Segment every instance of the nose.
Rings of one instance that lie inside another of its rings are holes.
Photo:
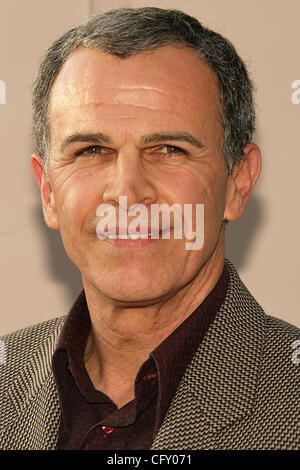
[[[114,165],[111,169],[109,180],[106,185],[103,194],[103,202],[111,204],[118,205],[120,196],[126,196],[128,207],[135,204],[143,204],[148,206],[156,201],[157,197],[157,193],[154,184],[154,178],[147,171],[143,162],[139,149],[135,148],[127,148],[119,151]]]

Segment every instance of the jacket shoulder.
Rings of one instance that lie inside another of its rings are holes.
[[[53,349],[66,316],[60,316],[13,332],[0,337],[1,345],[0,383],[0,387],[6,389],[12,384],[20,370],[24,368],[39,351],[45,350],[45,345],[48,350],[49,356],[53,354]]]
[[[292,337],[299,337],[300,335],[300,328],[274,316],[266,315],[266,325],[267,329],[271,331],[274,335],[283,336],[281,335],[286,335]]]
[[[284,383],[281,381],[286,381],[285,391],[288,391],[292,384],[293,380],[299,380],[300,364],[300,329],[293,325],[283,320],[272,316],[266,315],[266,331],[264,348],[263,353],[263,370],[265,366],[273,380],[275,385],[282,387]],[[295,393],[295,405],[297,402],[296,389],[291,388]]]

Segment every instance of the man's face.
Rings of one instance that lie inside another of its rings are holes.
[[[75,51],[68,59],[59,74],[51,91],[49,132],[50,138],[49,180],[51,188],[51,205],[56,220],[48,225],[59,229],[67,252],[82,274],[84,285],[108,298],[126,302],[154,302],[174,294],[202,273],[207,261],[223,255],[223,220],[227,202],[228,181],[224,158],[221,149],[223,132],[219,123],[219,100],[217,80],[213,72],[190,49],[168,46],[122,59],[100,52],[82,48]],[[201,250],[187,250],[184,239],[170,239],[133,242],[129,240],[99,240],[96,234],[96,226],[99,219],[96,215],[97,206],[104,203],[113,204],[118,215],[119,196],[127,196],[127,205],[144,204],[150,212],[152,204],[205,204],[205,230],[204,245]]]

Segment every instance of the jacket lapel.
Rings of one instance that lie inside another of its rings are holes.
[[[39,348],[34,353],[30,360],[20,372],[16,379],[8,390],[5,397],[8,420],[5,432],[6,436],[4,440],[8,440],[10,435],[13,436],[10,447],[14,449],[55,449],[58,435],[60,420],[60,410],[59,401],[54,378],[52,373],[51,362],[53,352],[60,328],[58,328],[48,336],[46,341],[40,344]],[[16,428],[20,431],[18,433],[14,432]]]
[[[153,449],[187,449],[216,448],[217,434],[225,428],[251,414],[254,402],[265,332],[265,314],[246,288],[231,263],[226,262],[230,273],[230,282],[225,301],[185,373],[171,405],[153,444]]]

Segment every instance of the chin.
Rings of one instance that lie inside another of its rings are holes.
[[[135,281],[127,279],[123,283],[120,279],[108,284],[107,280],[102,280],[98,279],[96,283],[97,290],[106,298],[121,304],[133,304],[139,306],[155,304],[160,299],[164,297],[168,292],[168,288],[161,285],[162,284],[154,285],[152,278],[148,282],[141,282],[141,279],[135,279]]]

